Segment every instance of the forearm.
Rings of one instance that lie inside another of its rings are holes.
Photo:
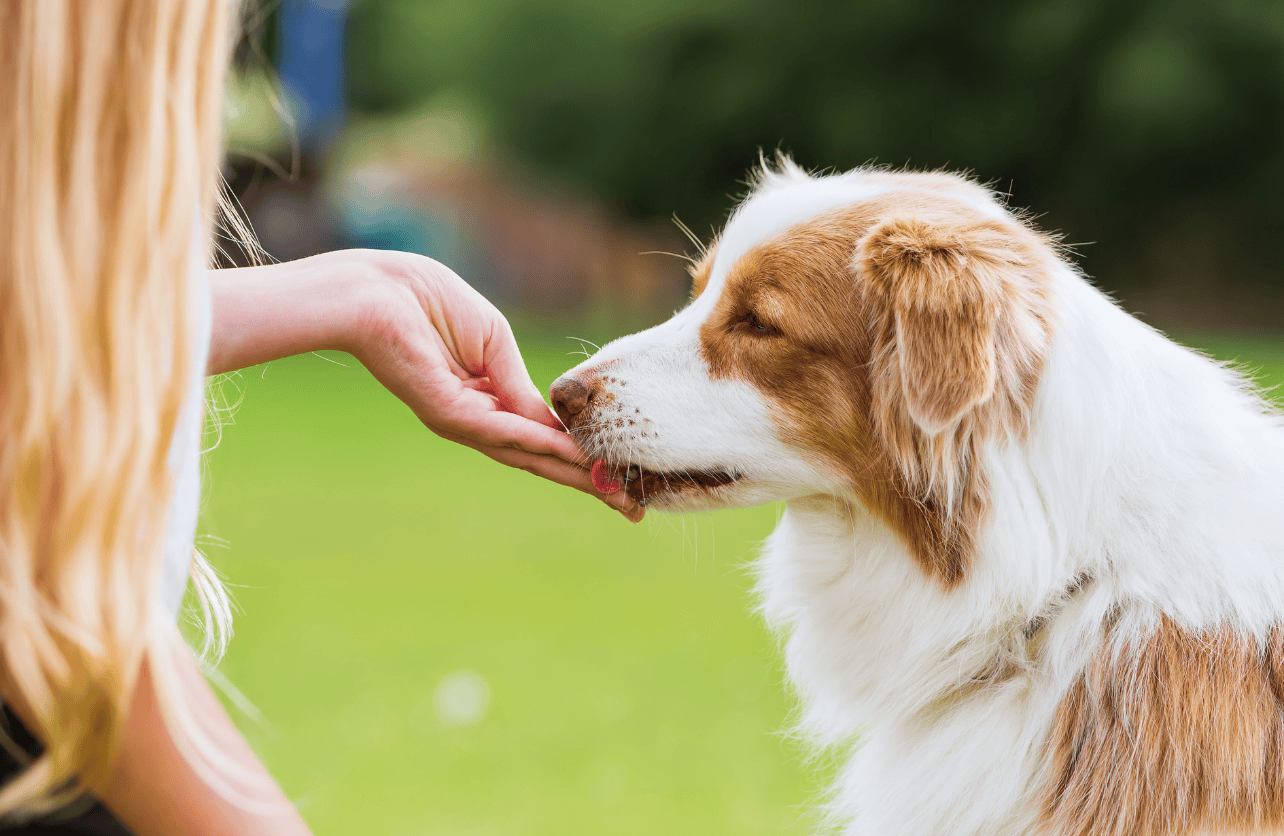
[[[378,284],[366,262],[341,251],[280,264],[209,271],[213,326],[207,374],[216,374],[318,349],[356,350],[365,317]]]

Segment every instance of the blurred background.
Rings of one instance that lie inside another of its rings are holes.
[[[1245,364],[1267,386],[1284,380],[1284,2],[1276,0],[1028,0],[854,0],[635,0],[626,4],[576,0],[259,0],[248,5],[227,105],[228,177],[269,254],[283,260],[350,245],[423,252],[451,266],[506,312],[542,388],[595,344],[665,319],[688,294],[683,254],[693,252],[677,221],[704,241],[725,221],[760,153],[788,152],[807,168],[840,170],[866,164],[968,170],[1073,242],[1081,268],[1145,320],[1221,358]],[[216,382],[223,431],[212,434],[202,545],[230,582],[242,612],[223,671],[260,713],[241,711],[243,725],[318,834],[739,834],[807,832],[831,762],[811,759],[787,734],[790,707],[776,647],[753,613],[751,560],[778,515],[774,508],[624,523],[591,500],[540,483],[433,437],[349,357],[296,357]]]

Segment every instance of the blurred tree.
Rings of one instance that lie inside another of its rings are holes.
[[[1043,224],[1097,244],[1084,251],[1089,268],[1115,286],[1158,280],[1230,281],[1240,276],[1278,286],[1284,249],[1284,5],[1276,0],[1003,0],[633,0],[627,4],[582,0],[358,0],[352,10],[349,39],[351,104],[365,111],[395,110],[448,88],[475,100],[488,111],[495,142],[529,163],[592,187],[639,215],[675,213],[706,230],[719,223],[759,150],[787,149],[805,166],[846,168],[866,163],[966,169],[1045,214]]]

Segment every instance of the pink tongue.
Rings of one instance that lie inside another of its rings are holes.
[[[614,493],[620,490],[621,486],[620,481],[610,478],[607,474],[607,463],[603,460],[599,459],[594,462],[591,469],[591,478],[595,489],[601,493],[606,494]]]

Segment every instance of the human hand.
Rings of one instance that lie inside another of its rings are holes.
[[[360,250],[344,253],[374,271],[375,278],[352,351],[380,382],[410,407],[427,427],[442,437],[477,450],[495,460],[592,495],[637,523],[646,511],[623,491],[604,496],[593,487],[583,453],[545,402],[529,375],[507,321],[491,303],[445,266],[429,258],[404,252]]]

